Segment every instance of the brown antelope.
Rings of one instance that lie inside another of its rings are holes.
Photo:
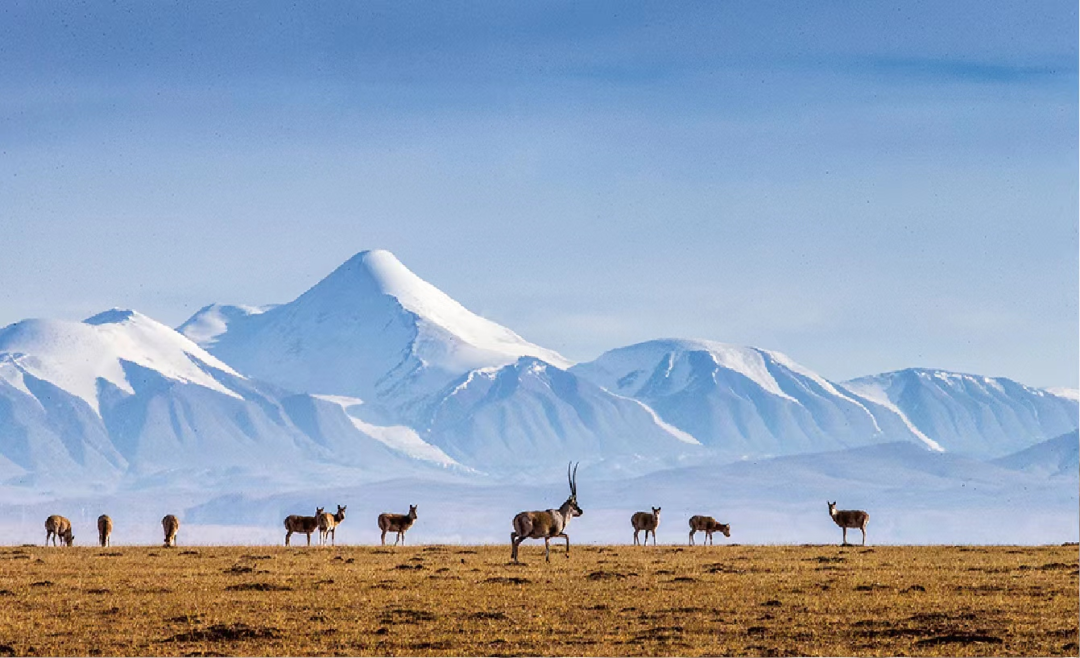
[[[842,545],[848,545],[846,538],[846,530],[849,528],[859,528],[862,532],[862,545],[865,546],[866,534],[865,529],[869,519],[868,513],[860,510],[836,510],[836,503],[827,501],[828,505],[829,513],[833,520],[843,531],[843,541]]]
[[[320,545],[325,545],[328,535],[333,543],[332,545],[336,545],[336,527],[344,520],[346,507],[339,505],[336,513],[332,514],[327,512],[323,512],[317,515],[317,520],[320,537]]]
[[[113,527],[112,519],[107,515],[104,514],[98,517],[97,524],[99,535],[99,541],[101,547],[111,546],[111,534]]]
[[[310,541],[311,533],[315,532],[318,528],[318,517],[324,513],[324,508],[318,506],[315,516],[311,516],[291,515],[285,518],[284,525],[287,531],[285,538],[285,545],[290,547],[290,538],[293,533],[299,533],[306,534],[307,538],[307,545],[310,546]]]
[[[533,511],[521,512],[514,517],[511,536],[512,552],[511,557],[514,562],[518,562],[518,547],[523,540],[533,538],[543,538],[545,542],[545,560],[549,562],[550,538],[561,537],[566,541],[566,556],[569,557],[570,543],[565,529],[570,519],[583,514],[583,510],[578,506],[576,496],[576,475],[577,465],[574,465],[572,476],[568,463],[568,478],[571,495],[558,509],[549,509],[545,511]]]
[[[694,515],[689,520],[689,545],[694,546],[694,536],[697,531],[702,531],[706,534],[703,543],[713,544],[713,532],[719,531],[726,537],[730,537],[730,525],[718,523],[712,516]]]
[[[170,514],[163,517],[162,521],[162,525],[164,533],[164,547],[175,547],[177,544],[176,540],[180,522],[176,516]]]
[[[70,547],[73,546],[74,535],[72,533],[72,527],[70,521],[65,517],[58,515],[50,515],[45,522],[45,527],[47,532],[45,545],[49,546],[50,536],[55,547],[57,544],[57,538],[59,538],[62,545]]]
[[[631,521],[634,531],[634,545],[639,545],[639,540],[638,536],[640,531],[644,530],[645,534],[644,545],[647,545],[648,537],[651,531],[654,541],[654,547],[656,544],[656,532],[660,519],[661,507],[652,507],[652,513],[644,512],[637,512],[632,515]]]
[[[385,546],[385,539],[387,532],[397,532],[394,545],[397,546],[399,539],[404,546],[405,533],[413,524],[417,518],[417,505],[410,505],[409,513],[406,515],[386,513],[380,514],[378,518],[378,525],[381,531],[381,544]]]

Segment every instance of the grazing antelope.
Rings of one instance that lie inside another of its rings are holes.
[[[652,507],[652,513],[644,512],[637,512],[632,515],[631,521],[634,531],[634,545],[639,545],[638,535],[640,531],[645,530],[645,541],[643,545],[647,545],[648,537],[651,531],[654,541],[654,547],[656,544],[656,532],[660,519],[661,507]]]
[[[333,543],[332,545],[336,545],[335,534],[336,536],[336,527],[344,520],[346,507],[339,505],[336,513],[332,514],[327,512],[323,512],[317,515],[317,520],[320,537],[320,545],[324,545],[328,535]]]
[[[405,532],[411,527],[417,518],[417,505],[410,505],[410,509],[407,515],[384,513],[379,515],[378,520],[378,525],[381,531],[381,544],[385,546],[385,537],[388,532],[397,532],[394,545],[397,546],[399,539],[404,546]]]
[[[112,519],[107,515],[98,516],[97,525],[99,533],[99,541],[101,547],[111,546],[111,534],[113,527]]]
[[[318,517],[324,513],[324,508],[318,507],[314,516],[291,515],[286,517],[284,521],[284,525],[287,531],[285,538],[285,545],[290,547],[290,538],[293,533],[299,533],[306,534],[307,538],[307,545],[310,546],[310,534],[318,529]]]
[[[570,543],[565,528],[571,518],[583,514],[583,510],[578,506],[576,496],[576,475],[577,465],[574,465],[572,476],[568,463],[568,478],[571,495],[558,509],[549,509],[545,511],[533,511],[521,512],[514,517],[511,536],[512,552],[511,557],[514,562],[518,562],[518,547],[523,540],[533,538],[543,538],[545,542],[545,560],[549,562],[550,538],[561,537],[566,540],[566,556],[569,557]]]
[[[176,539],[180,523],[176,516],[170,514],[163,517],[162,521],[162,525],[164,532],[164,547],[176,547]]]
[[[843,541],[842,545],[848,545],[846,538],[846,530],[849,528],[859,528],[862,532],[862,545],[865,546],[866,534],[865,529],[869,519],[868,513],[860,510],[836,510],[836,503],[827,501],[828,505],[829,513],[833,520],[843,531]]]
[[[690,533],[689,534],[689,545],[694,546],[694,536],[697,531],[702,531],[706,534],[703,543],[713,543],[713,532],[719,531],[723,533],[725,537],[730,537],[730,524],[720,524],[712,516],[694,515],[689,520]]]
[[[45,545],[49,546],[50,536],[55,547],[57,544],[57,538],[59,538],[62,545],[70,547],[73,546],[74,535],[72,533],[72,527],[70,521],[65,517],[58,515],[50,515],[45,522],[45,527],[47,532]]]

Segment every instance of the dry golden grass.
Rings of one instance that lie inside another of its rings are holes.
[[[399,548],[200,547],[171,549],[140,547],[52,549],[33,547],[0,549],[0,655],[326,655],[330,654],[427,655],[1077,655],[1078,615],[1077,547],[837,547],[833,546],[575,547],[569,560],[553,548],[552,563],[544,564],[541,545],[531,541],[522,547],[523,566],[508,564],[509,547],[430,546]]]

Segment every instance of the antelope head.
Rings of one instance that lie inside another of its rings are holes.
[[[571,470],[570,463],[568,463],[568,480],[571,494],[564,504],[569,510],[571,516],[580,516],[584,513],[577,503],[576,478],[577,464],[573,465],[573,470],[571,475]]]
[[[719,524],[718,529],[723,533],[725,537],[730,537],[730,524]]]
[[[324,508],[322,507],[317,507],[316,514],[315,512],[315,517],[318,517],[324,513]]]
[[[408,515],[406,515],[410,518],[415,520],[417,517],[417,505],[410,505],[410,509]]]
[[[344,521],[345,516],[346,506],[338,505],[337,512],[335,516]]]
[[[830,516],[835,516],[836,510],[836,502],[827,502]]]
[[[660,507],[653,507],[652,509],[654,517],[658,519],[660,515],[661,509]]]

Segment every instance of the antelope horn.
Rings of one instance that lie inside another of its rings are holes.
[[[579,463],[574,465],[572,480],[572,494],[576,496],[576,473]]]

